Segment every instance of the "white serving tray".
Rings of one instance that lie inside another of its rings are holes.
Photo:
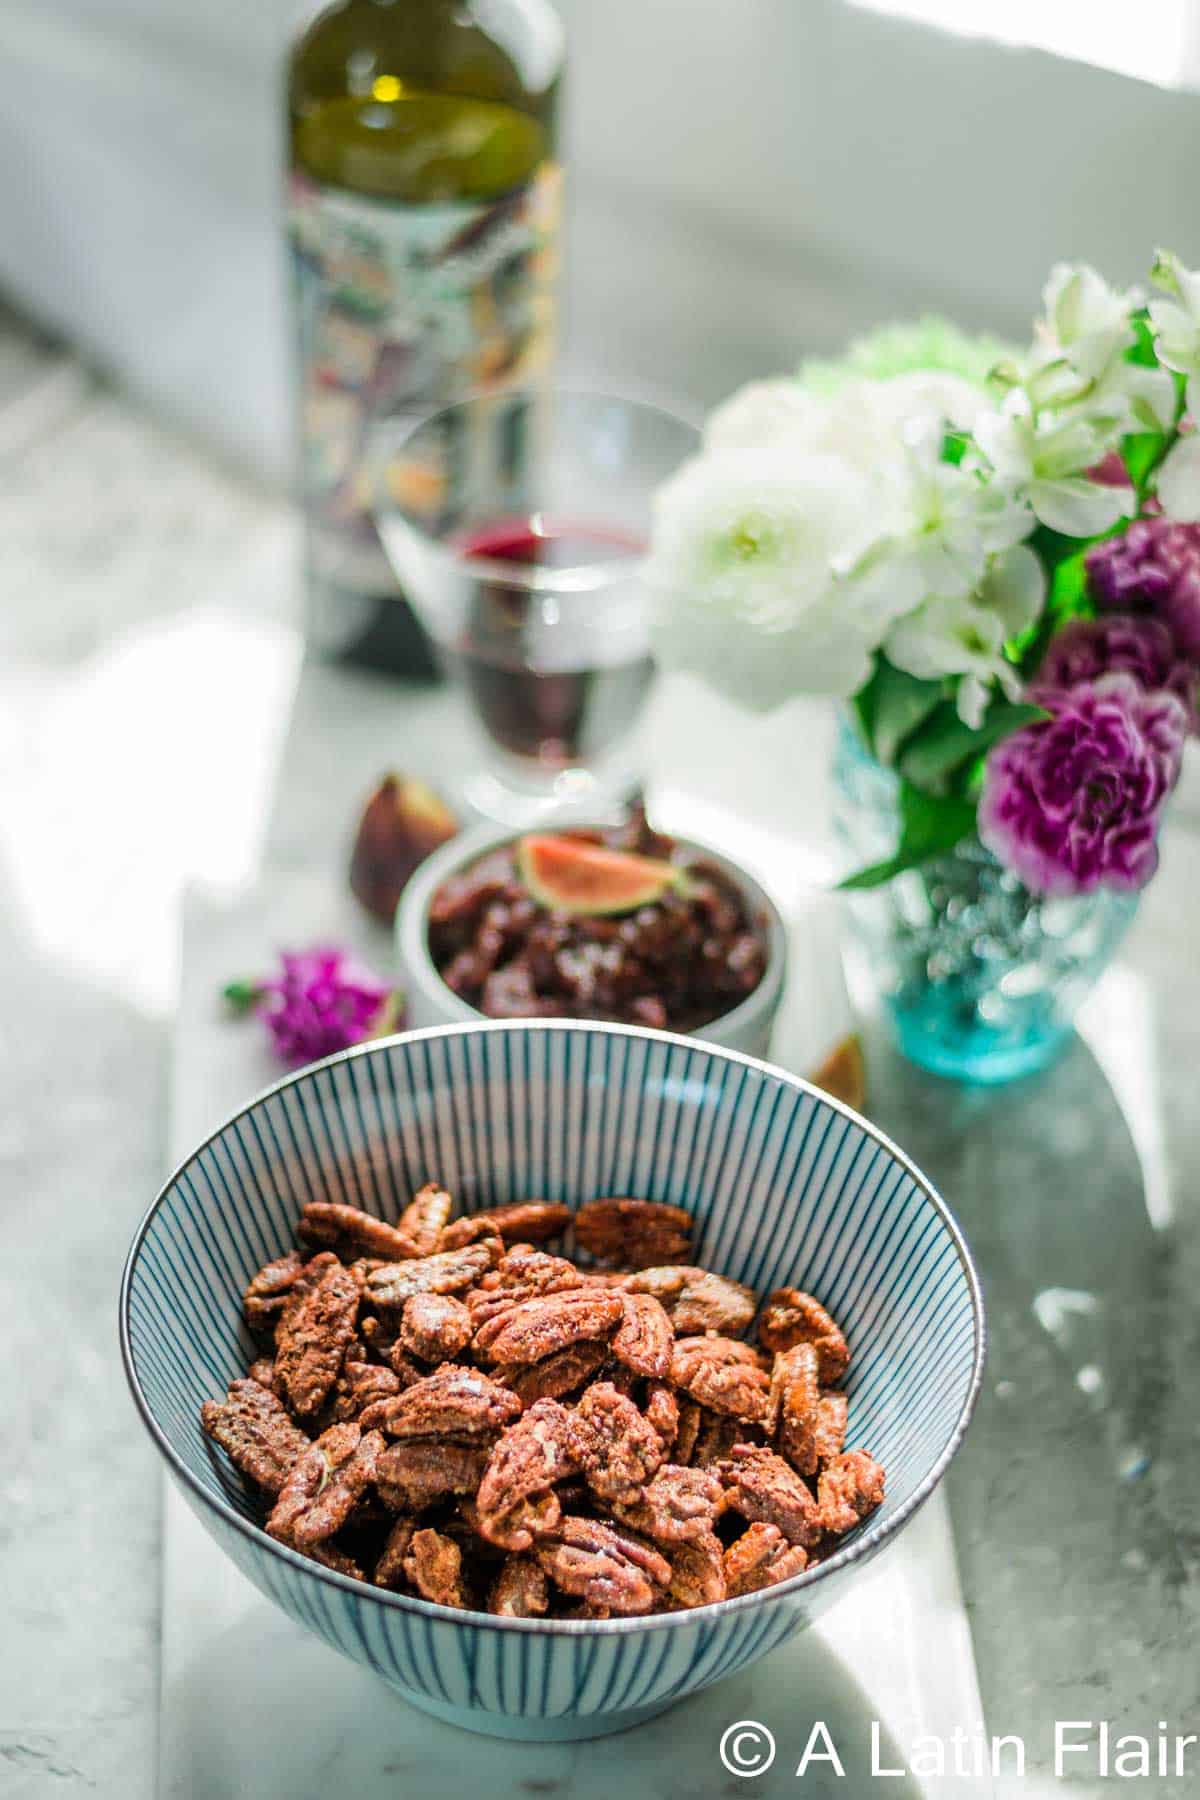
[[[880,1721],[881,1762],[898,1769],[917,1738],[981,1730],[982,1710],[947,1513],[940,1492],[821,1625],[752,1667],[623,1736],[567,1746],[519,1745],[460,1732],[410,1708],[371,1676],[297,1628],[250,1585],[218,1550],[168,1481],[164,1513],[164,1568],[159,1792],[162,1800],[456,1800],[476,1793],[503,1800],[550,1794],[566,1800],[671,1800],[744,1791],[720,1763],[719,1744],[728,1726],[745,1719],[766,1724],[777,1742],[774,1765],[747,1786],[756,1796],[826,1796],[862,1800],[876,1790],[899,1800],[953,1800],[962,1783],[905,1777],[876,1788],[871,1769],[872,1721]],[[357,944],[382,969],[389,953],[386,936],[371,936],[346,899],[300,877],[279,879],[234,902],[193,895],[186,908],[182,987],[171,1091],[171,1149],[180,1156],[275,1074],[253,1024],[228,1024],[216,998],[225,980],[263,971],[277,946],[332,938]],[[792,933],[792,1002],[780,1022],[774,1055],[787,1066],[805,1069],[845,1030],[850,1014],[839,976],[835,920],[827,901],[801,901]],[[796,1769],[817,1720],[824,1722],[846,1774],[814,1759],[799,1783]],[[990,1783],[972,1779],[969,1794],[985,1799]]]

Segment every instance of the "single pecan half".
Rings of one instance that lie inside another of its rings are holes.
[[[772,1371],[768,1404],[767,1429],[788,1461],[804,1476],[816,1474],[819,1460],[817,1437],[820,1414],[820,1392],[817,1350],[813,1344],[802,1341],[776,1355]]]
[[[459,1545],[450,1536],[427,1527],[415,1531],[403,1558],[404,1573],[420,1595],[431,1602],[453,1608],[469,1608],[471,1601],[465,1578],[462,1553]]]
[[[689,1462],[691,1466],[702,1470],[715,1467],[730,1456],[735,1443],[747,1440],[747,1433],[754,1430],[729,1415],[712,1412],[702,1407]]]
[[[648,1294],[657,1297],[669,1314],[675,1330],[681,1336],[710,1332],[735,1336],[747,1329],[754,1317],[758,1302],[751,1288],[705,1270],[687,1264],[645,1269],[627,1278],[626,1285],[631,1292]]]
[[[283,1312],[289,1296],[304,1268],[303,1260],[297,1251],[290,1251],[283,1256],[267,1264],[253,1276],[245,1291],[243,1299],[243,1316],[249,1329],[257,1334],[271,1333]]]
[[[540,1295],[576,1290],[584,1285],[583,1275],[566,1259],[523,1245],[517,1245],[507,1252],[492,1270],[488,1271],[466,1297],[474,1328],[480,1328],[520,1301]]]
[[[490,1240],[458,1249],[435,1253],[424,1257],[388,1263],[373,1271],[367,1279],[365,1297],[376,1307],[401,1308],[412,1295],[420,1293],[446,1294],[460,1292],[470,1287],[497,1259],[500,1253],[499,1239]]]
[[[696,1337],[676,1341],[671,1368],[671,1381],[710,1410],[727,1414],[743,1423],[758,1424],[766,1417],[769,1378],[759,1366],[748,1346],[722,1337]]]
[[[844,1376],[850,1360],[850,1351],[843,1333],[823,1306],[811,1296],[793,1287],[775,1290],[766,1301],[759,1319],[757,1331],[758,1340],[765,1350],[775,1353],[789,1349],[797,1343],[812,1343],[817,1353],[821,1383],[834,1386]]]
[[[393,1525],[375,1567],[373,1578],[375,1584],[388,1589],[398,1589],[405,1585],[407,1579],[404,1568],[404,1559],[408,1552],[417,1527],[416,1522],[410,1518],[400,1517]]]
[[[451,1196],[435,1182],[429,1182],[422,1187],[402,1213],[399,1222],[399,1229],[414,1245],[413,1249],[403,1254],[422,1256],[428,1255],[439,1249],[452,1247],[441,1243],[443,1233],[451,1218],[453,1207]]]
[[[515,1551],[527,1549],[532,1540],[528,1520],[512,1516],[522,1501],[543,1494],[584,1466],[585,1438],[575,1415],[554,1400],[540,1400],[502,1434],[493,1449],[475,1499],[482,1533],[489,1540]]]
[[[821,1520],[826,1530],[838,1534],[848,1532],[881,1504],[885,1494],[885,1477],[883,1469],[867,1451],[859,1449],[843,1452],[824,1469],[819,1477],[818,1492]]]
[[[373,1481],[383,1440],[379,1433],[365,1433],[353,1422],[333,1425],[299,1458],[282,1487],[266,1525],[271,1536],[304,1552],[334,1536],[344,1526],[357,1501]]]
[[[488,1592],[487,1611],[502,1617],[529,1618],[545,1616],[549,1605],[549,1586],[545,1572],[532,1556],[512,1554],[506,1557]]]
[[[611,1347],[613,1356],[637,1374],[655,1380],[664,1381],[669,1377],[675,1336],[671,1321],[659,1301],[650,1294],[626,1293],[623,1299],[623,1317],[613,1338]]]
[[[635,1500],[613,1502],[614,1516],[660,1546],[673,1547],[680,1544],[699,1541],[711,1534],[717,1515],[724,1510],[725,1496],[721,1480],[709,1470],[666,1464],[643,1487]]]
[[[678,1437],[680,1424],[680,1404],[673,1390],[665,1381],[649,1381],[646,1390],[645,1417],[659,1437],[665,1455],[670,1455]]]
[[[401,1320],[398,1341],[403,1351],[427,1362],[441,1362],[454,1359],[469,1344],[473,1331],[471,1316],[463,1302],[450,1295],[419,1292],[405,1302]]]
[[[690,1248],[693,1223],[690,1213],[673,1205],[641,1199],[613,1197],[584,1202],[574,1216],[576,1244],[600,1262],[620,1263],[638,1269],[685,1260]]]
[[[791,1543],[775,1525],[756,1521],[729,1546],[724,1555],[724,1572],[729,1597],[756,1591],[803,1572],[808,1564],[808,1554],[801,1545]]]
[[[402,1439],[424,1439],[440,1437],[473,1439],[501,1430],[521,1413],[521,1403],[513,1393],[476,1369],[447,1363],[385,1404],[384,1428],[390,1436]]]
[[[562,1591],[582,1598],[590,1608],[602,1608],[624,1615],[648,1612],[670,1581],[671,1567],[665,1558],[627,1531],[621,1531],[598,1520],[571,1516],[563,1519],[553,1538],[536,1543],[534,1553],[540,1565]]]
[[[275,1395],[255,1380],[243,1379],[231,1382],[225,1401],[206,1401],[200,1410],[203,1431],[222,1447],[238,1469],[268,1494],[277,1494],[298,1459],[310,1448],[310,1439],[294,1424]]]
[[[542,1243],[563,1233],[573,1216],[566,1205],[538,1200],[529,1200],[491,1208],[456,1221],[446,1230],[442,1241],[445,1249],[472,1242],[484,1236],[498,1236],[510,1245]]]
[[[337,1379],[354,1332],[360,1293],[354,1278],[330,1252],[313,1260],[288,1300],[276,1329],[276,1379],[293,1412],[302,1418],[313,1416],[324,1403]]]
[[[576,1291],[541,1296],[525,1300],[491,1320],[476,1333],[474,1348],[490,1362],[507,1365],[535,1363],[575,1343],[610,1337],[623,1318],[623,1300],[619,1294],[584,1288]]]
[[[306,1243],[329,1246],[344,1252],[358,1251],[368,1256],[395,1260],[420,1254],[415,1242],[409,1234],[352,1205],[315,1200],[304,1207],[297,1228],[298,1234]]]
[[[399,1379],[391,1369],[364,1361],[350,1359],[348,1355],[333,1392],[332,1417],[337,1422],[360,1420],[366,1409],[399,1393],[401,1386]]]
[[[380,1497],[389,1508],[402,1513],[418,1513],[442,1498],[474,1493],[487,1465],[488,1451],[486,1445],[416,1439],[398,1441],[388,1445],[378,1459],[376,1483]]]
[[[807,1549],[818,1543],[825,1528],[820,1507],[807,1485],[783,1458],[767,1448],[739,1444],[734,1446],[730,1461],[721,1466],[721,1474],[726,1486],[731,1507],[747,1519],[775,1525],[791,1543],[799,1543]]]
[[[527,1366],[499,1366],[494,1371],[495,1378],[513,1391],[523,1406],[529,1406],[540,1399],[549,1398],[556,1399],[573,1393],[606,1362],[610,1345],[600,1340],[573,1344],[553,1355]]]
[[[722,1544],[710,1530],[674,1548],[671,1557],[671,1575],[667,1596],[679,1607],[694,1607],[718,1602],[726,1598],[726,1582]]]
[[[816,1432],[816,1444],[818,1459],[823,1463],[831,1461],[840,1454],[844,1447],[848,1423],[848,1399],[846,1395],[838,1392],[823,1392],[820,1397]]]
[[[634,1403],[608,1382],[597,1382],[586,1390],[576,1408],[575,1417],[582,1429],[582,1467],[589,1486],[599,1498],[610,1501],[634,1501],[664,1460],[661,1440]]]

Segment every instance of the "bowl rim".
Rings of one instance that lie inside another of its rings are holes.
[[[475,860],[531,834],[514,827],[479,824],[455,835],[419,864],[399,899],[393,924],[393,935],[403,977],[431,993],[451,1018],[460,1023],[495,1022],[448,987],[429,950],[428,917],[434,894],[442,882]],[[725,1038],[758,1027],[764,1014],[774,1013],[780,1003],[787,969],[787,928],[781,911],[759,876],[714,844],[685,832],[668,833],[675,845],[709,859],[734,876],[751,906],[764,911],[767,965],[757,986],[733,1007],[692,1031],[659,1033],[725,1048]],[[604,828],[604,816],[581,809],[561,821],[561,830]],[[605,1023],[581,1018],[562,1021],[576,1024]],[[656,1029],[629,1024],[631,1031]],[[720,1032],[718,1037],[705,1037],[706,1032]]]
[[[178,1484],[253,1545],[312,1578],[360,1599],[439,1622],[450,1622],[476,1629],[560,1637],[615,1636],[704,1625],[814,1588],[829,1575],[863,1560],[896,1536],[933,1494],[963,1441],[981,1390],[989,1340],[981,1282],[961,1229],[942,1196],[904,1152],[868,1119],[810,1082],[760,1058],[680,1034],[599,1021],[551,1019],[480,1020],[476,1022],[423,1028],[361,1043],[297,1070],[260,1091],[229,1115],[174,1167],[141,1219],[125,1261],[119,1296],[119,1341],[126,1380],[142,1422]],[[855,1123],[905,1169],[946,1228],[959,1261],[971,1303],[974,1333],[971,1379],[949,1439],[916,1490],[891,1518],[868,1527],[861,1537],[815,1567],[781,1583],[728,1599],[670,1613],[589,1620],[513,1619],[478,1611],[445,1607],[425,1599],[386,1590],[328,1568],[282,1544],[213,1493],[190,1471],[160,1426],[142,1390],[134,1364],[129,1317],[133,1279],[145,1238],[162,1203],[180,1176],[209,1145],[268,1098],[312,1077],[316,1072],[384,1052],[393,1044],[476,1033],[588,1031],[707,1051],[774,1078],[814,1098]]]

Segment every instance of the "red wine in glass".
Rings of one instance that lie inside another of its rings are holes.
[[[495,742],[510,753],[551,769],[586,763],[616,744],[637,719],[654,671],[643,632],[628,629],[628,588],[645,545],[621,530],[534,515],[499,520],[468,532],[458,543],[464,556],[514,566],[514,582],[506,582],[501,571],[481,581],[474,597],[470,623],[454,657],[480,719]],[[536,565],[542,571],[587,569],[599,564],[618,569],[616,581],[591,591],[556,590],[552,581],[533,589],[521,583],[516,570]],[[622,582],[619,569],[629,562],[629,584]],[[604,629],[610,615],[615,629]]]

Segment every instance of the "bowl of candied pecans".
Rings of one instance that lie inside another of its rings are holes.
[[[121,1342],[132,1393],[150,1434],[199,1519],[243,1572],[294,1619],[431,1713],[478,1732],[538,1739],[589,1738],[625,1728],[758,1659],[811,1622],[902,1529],[940,1480],[965,1433],[982,1377],[985,1331],[978,1278],[945,1203],[899,1150],[841,1103],[780,1070],[694,1039],[606,1023],[526,1019],[437,1028],[362,1045],[278,1083],[219,1129],[171,1177],[142,1222],[128,1259],[121,1295]]]
[[[549,842],[486,826],[453,839],[421,865],[402,896],[396,919],[397,944],[410,1022],[419,1027],[491,1017],[569,1017],[599,1019],[685,1033],[750,1054],[765,1056],[785,985],[786,931],[778,910],[758,882],[719,851],[696,840],[668,837],[649,826],[639,807],[619,826],[576,824],[551,842],[564,845],[578,839],[587,856],[595,839],[599,871],[591,885],[584,867],[579,911],[560,905],[525,864],[524,847]],[[604,889],[607,857],[617,884],[631,870],[633,882]],[[678,878],[655,891],[655,871],[674,870]],[[649,869],[649,884],[637,893],[638,864]]]

